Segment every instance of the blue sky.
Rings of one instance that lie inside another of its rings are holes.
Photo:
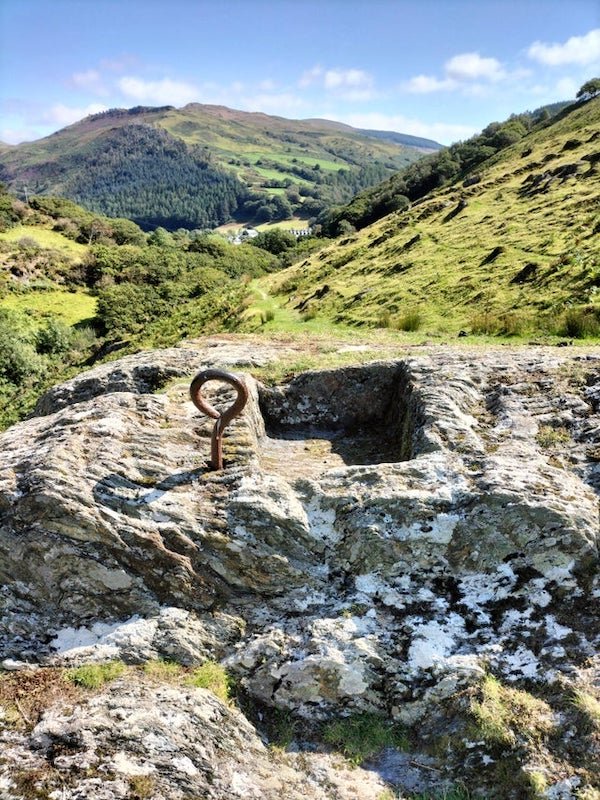
[[[1,0],[0,5],[0,140],[11,143],[42,137],[89,114],[108,108],[202,102],[296,118],[323,117],[362,127],[385,129],[425,136],[446,143],[468,137],[492,121],[557,100],[572,98],[583,81],[600,75],[600,0],[302,0]]]

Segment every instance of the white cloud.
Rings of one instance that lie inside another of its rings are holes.
[[[101,73],[98,70],[90,69],[85,71],[74,73],[71,77],[71,81],[75,87],[88,91],[101,96],[105,96],[108,94],[108,90],[104,84]]]
[[[442,90],[450,90],[456,88],[456,82],[448,79],[439,79],[434,76],[419,75],[412,78],[404,84],[404,88],[411,93],[424,94]]]
[[[284,115],[291,112],[296,112],[301,109],[306,107],[306,103],[299,97],[291,93],[278,93],[274,94],[262,93],[257,95],[240,98],[238,102],[238,106],[241,110],[256,111],[266,113],[274,113],[280,115]]]
[[[573,98],[575,98],[577,92],[580,87],[578,83],[571,78],[565,77],[557,81],[556,86],[556,91],[557,95],[566,100]]]
[[[334,89],[350,87],[367,87],[372,85],[372,79],[370,75],[363,70],[355,69],[342,70],[340,69],[334,69],[325,71],[324,78],[324,85],[326,89]]]
[[[446,144],[467,138],[477,133],[479,129],[472,126],[439,122],[428,123],[423,121],[398,115],[389,115],[377,112],[364,113],[345,115],[341,118],[338,114],[337,119],[358,128],[374,129],[400,132],[406,134],[425,137]]]
[[[470,52],[457,55],[448,60],[444,66],[446,76],[451,79],[461,82],[481,79],[495,81],[502,79],[506,74],[499,61],[494,58],[483,58],[476,52]]]
[[[54,104],[44,115],[44,120],[48,122],[56,124],[62,127],[66,126],[78,121],[91,114],[99,113],[108,109],[106,105],[96,103],[92,103],[84,107],[72,107],[61,104]]]
[[[22,127],[20,128],[4,128],[0,129],[0,141],[7,144],[15,145],[23,142],[32,141],[40,137],[36,129],[28,127]]]
[[[579,83],[570,78],[566,77],[558,80],[552,85],[540,84],[533,84],[528,90],[531,95],[536,98],[536,102],[540,105],[559,101],[574,99],[579,88]]]
[[[537,41],[528,48],[527,55],[533,60],[549,66],[558,66],[568,64],[588,65],[600,61],[600,28],[596,28],[581,37],[573,36],[563,43],[553,43],[549,44]]]
[[[467,94],[480,96],[485,93],[487,85],[506,79],[509,75],[497,59],[483,57],[477,52],[457,54],[444,63],[444,75],[440,77],[428,75],[418,75],[411,78],[403,84],[403,89],[409,92],[417,94],[424,94],[442,91],[451,91],[460,90]]]
[[[112,59],[103,59],[100,61],[100,65],[103,69],[115,72],[122,72],[131,68],[139,65],[140,61],[138,57],[130,54],[123,54],[120,58]]]
[[[298,82],[298,84],[301,88],[305,88],[317,82],[324,72],[323,67],[317,65],[303,73]]]
[[[368,102],[374,100],[379,94],[372,89],[367,88],[363,89],[350,89],[344,91],[338,96],[343,100],[350,102]]]
[[[317,85],[331,92],[343,92],[347,94],[346,99],[370,99],[373,95],[363,95],[359,96],[351,94],[358,92],[366,93],[370,91],[373,84],[373,79],[371,75],[363,70],[354,68],[347,69],[335,68],[326,70],[318,65],[303,73],[298,82],[298,87],[305,88],[313,85]]]
[[[199,97],[199,90],[195,85],[181,81],[174,81],[167,78],[156,81],[148,81],[132,76],[124,76],[118,80],[117,85],[121,92],[127,97],[141,103],[150,103],[160,105],[170,105],[181,106],[193,101],[197,101]]]

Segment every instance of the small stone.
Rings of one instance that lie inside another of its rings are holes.
[[[39,668],[39,665],[31,663],[9,658],[0,661],[0,669],[7,671],[33,671]]]

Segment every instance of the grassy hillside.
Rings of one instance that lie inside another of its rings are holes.
[[[302,263],[260,282],[263,290],[276,294],[280,302],[308,317],[321,316],[341,323],[446,332],[523,333],[548,331],[570,336],[600,331],[600,272],[598,234],[600,230],[600,98],[574,108],[547,127],[531,133],[478,167],[476,174],[426,196],[404,211],[395,212],[357,233],[345,237]]]
[[[357,191],[375,184],[434,149],[437,144],[423,140],[410,145],[377,132],[362,132],[345,125],[324,120],[293,121],[263,114],[234,111],[225,107],[191,104],[179,110],[172,107],[121,109],[96,114],[38,141],[0,151],[0,176],[14,192],[53,195],[69,198],[98,213],[131,218],[147,229],[162,225],[168,229],[213,227],[230,220],[266,222],[291,216],[294,212],[307,219],[332,203],[346,202]]]
[[[346,233],[353,228],[362,229],[394,211],[406,208],[410,202],[421,200],[429,193],[467,175],[488,159],[533,131],[545,127],[570,104],[563,102],[541,107],[535,110],[512,115],[503,122],[491,122],[478,134],[464,141],[458,141],[448,147],[433,153],[401,170],[382,183],[360,192],[346,205],[329,207],[319,215],[317,222],[325,235],[334,236]]]

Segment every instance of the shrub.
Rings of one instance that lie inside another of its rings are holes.
[[[100,291],[98,297],[97,314],[107,333],[129,333],[141,330],[145,324],[168,312],[168,306],[154,287],[145,285],[119,284]]]
[[[22,236],[18,241],[18,245],[21,249],[30,250],[39,250],[39,245],[38,241],[34,238],[30,236]]]
[[[66,352],[70,347],[72,339],[72,331],[70,327],[59,319],[51,318],[45,325],[36,332],[35,339],[37,352],[45,354],[57,354]]]
[[[28,378],[41,375],[45,369],[44,361],[37,352],[33,344],[32,335],[27,329],[21,316],[14,312],[0,311],[0,383],[3,379],[20,387]]]
[[[600,334],[600,309],[592,307],[583,307],[570,309],[565,312],[562,318],[558,333],[563,336],[567,336],[573,338],[585,338],[589,336],[596,336]]]
[[[98,345],[98,341],[97,334],[93,327],[86,325],[78,326],[71,329],[71,334],[70,349],[74,357],[77,357],[77,354],[83,354],[91,350]]]

